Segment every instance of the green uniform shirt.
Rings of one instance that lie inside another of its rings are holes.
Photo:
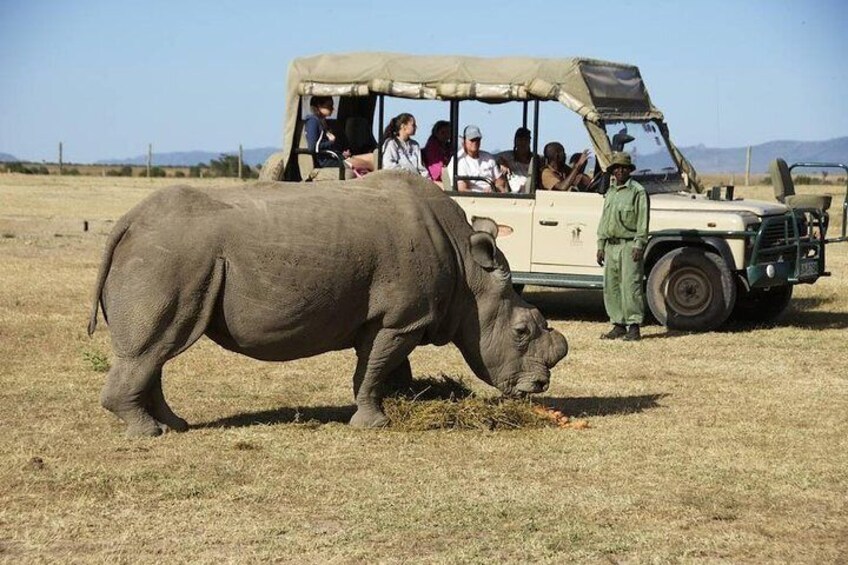
[[[647,245],[649,217],[649,206],[647,194],[643,186],[630,177],[623,185],[616,185],[613,179],[605,197],[602,214],[598,229],[598,249],[604,249],[606,238],[634,239],[634,247],[643,248]]]

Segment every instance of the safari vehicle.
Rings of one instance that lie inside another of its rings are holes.
[[[321,55],[293,60],[289,68],[283,152],[270,156],[262,170],[262,178],[291,181],[343,178],[351,173],[341,164],[337,169],[314,171],[314,155],[305,145],[302,125],[310,95],[336,96],[336,113],[328,125],[338,135],[346,135],[353,152],[375,151],[378,168],[382,157],[373,130],[384,131],[386,99],[429,100],[446,106],[455,143],[463,122],[461,111],[468,102],[521,105],[521,125],[533,131],[532,155],[539,155],[539,130],[547,125],[540,106],[566,108],[579,116],[594,150],[593,182],[588,192],[539,190],[539,167],[533,166],[522,193],[457,192],[457,167],[445,168],[444,188],[470,217],[491,216],[502,228],[498,244],[510,262],[514,284],[572,288],[603,288],[603,269],[596,264],[596,232],[609,179],[603,172],[616,149],[630,152],[637,167],[632,176],[646,188],[650,202],[650,237],[646,250],[646,296],[651,312],[659,322],[675,330],[706,331],[718,327],[733,314],[760,321],[773,320],[786,309],[795,284],[809,284],[826,275],[825,244],[846,239],[846,200],[843,204],[842,237],[827,239],[829,196],[794,195],[789,167],[781,160],[773,172],[777,202],[747,200],[735,197],[732,185],[704,189],[693,167],[672,142],[662,113],[653,105],[636,66],[583,58],[553,59],[420,56],[379,53]],[[805,163],[792,166],[839,167],[848,172],[845,164]]]

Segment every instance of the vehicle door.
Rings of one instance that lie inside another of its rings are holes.
[[[592,193],[537,190],[535,194],[535,205],[532,222],[532,241],[531,272],[550,273],[564,273],[594,275],[602,275],[603,269],[596,264],[596,236],[604,200],[602,194]]]
[[[534,200],[531,194],[503,194],[450,192],[452,198],[463,208],[469,221],[475,216],[492,218],[500,227],[497,244],[506,257],[513,272],[529,272],[531,267],[531,250],[533,231],[533,216]]]

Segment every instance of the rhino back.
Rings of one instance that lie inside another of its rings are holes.
[[[377,174],[368,182],[250,185],[245,188],[201,190],[178,188],[162,191],[133,213],[133,232],[149,234],[144,238],[134,237],[150,250],[166,246],[175,265],[207,264],[220,257],[226,262],[225,282],[209,335],[224,346],[263,359],[293,358],[352,346],[360,329],[373,322],[392,328],[427,327],[431,334],[427,341],[444,342],[450,337],[436,337],[449,322],[446,315],[457,281],[456,246],[441,207],[447,202],[448,224],[466,225],[447,197],[429,183],[411,182],[410,175]]]

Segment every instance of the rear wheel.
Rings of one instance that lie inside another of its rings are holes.
[[[774,322],[779,319],[786,310],[791,300],[794,286],[789,285],[760,289],[756,289],[740,292],[733,314],[734,319],[751,322],[764,323]]]
[[[650,272],[646,292],[649,308],[659,322],[671,329],[690,331],[710,331],[724,323],[732,311],[736,300],[737,291],[731,271],[719,256],[696,247],[686,247],[673,250],[659,259]]]

